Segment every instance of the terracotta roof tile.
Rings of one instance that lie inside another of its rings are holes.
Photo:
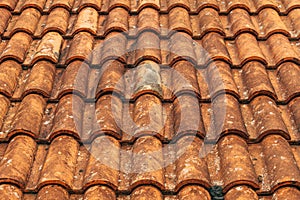
[[[0,5],[0,176],[0,199],[104,199],[132,200],[145,199],[166,200],[221,199],[230,200],[240,199],[263,200],[300,198],[300,147],[300,86],[298,82],[300,58],[299,38],[300,34],[300,0],[209,0],[205,1],[175,0],[142,0],[138,1],[92,0],[1,0]]]

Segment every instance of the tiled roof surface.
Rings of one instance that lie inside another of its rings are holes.
[[[0,0],[0,159],[0,199],[96,199],[141,200],[145,199],[162,200],[212,200],[211,188],[217,185],[222,187],[225,200],[300,200],[300,60],[300,0],[294,0],[78,0]],[[100,57],[91,52],[98,44],[103,44]],[[190,84],[180,82],[174,70],[182,75]],[[137,45],[137,50],[124,55],[131,45]],[[219,123],[223,109],[227,109],[222,123]],[[128,118],[132,118],[137,127],[131,127]],[[142,65],[152,66],[150,72],[145,70]],[[160,152],[148,157],[143,154],[152,152]],[[150,121],[153,108],[155,112],[155,119]],[[131,116],[127,116],[125,108],[129,108]],[[92,84],[102,74],[96,86]],[[120,36],[119,32],[126,32],[127,36]],[[143,78],[147,72],[151,80]],[[199,115],[193,111],[200,107]],[[173,55],[161,48],[166,47]],[[143,129],[146,124],[151,131]],[[124,132],[119,123],[126,127]],[[208,132],[212,125],[214,132]],[[167,163],[176,157],[175,162]],[[197,47],[203,47],[204,53]]]

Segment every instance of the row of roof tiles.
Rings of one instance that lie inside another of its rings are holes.
[[[95,0],[37,0],[1,0],[0,7],[4,7],[14,11],[14,12],[18,13],[25,9],[29,7],[33,7],[41,11],[45,12],[49,12],[53,9],[57,7],[61,7],[66,8],[70,12],[77,12],[81,10],[86,7],[92,7],[98,11],[105,13],[110,12],[113,8],[118,7],[122,7],[134,13],[139,12],[146,7],[151,7],[161,11],[162,12],[166,12],[170,11],[173,7],[182,7],[191,12],[192,13],[198,12],[202,9],[206,7],[212,7],[224,13],[228,13],[233,9],[237,7],[245,9],[252,13],[256,13],[265,8],[273,8],[282,13],[288,13],[291,9],[298,8],[300,3],[299,0],[275,0],[246,0],[242,1],[236,0],[210,0],[204,1],[198,0],[194,1],[190,0],[186,1],[186,0],[130,0],[115,1],[117,0],[101,0],[103,1]]]
[[[17,200],[34,200],[39,199],[51,200],[57,198],[63,200],[89,200],[93,199],[102,200],[112,199],[123,200],[135,200],[146,199],[150,196],[158,200],[200,200],[198,199],[207,200],[211,199],[207,191],[200,186],[194,185],[184,187],[177,195],[165,195],[160,191],[156,188],[151,186],[141,186],[137,188],[129,195],[116,195],[112,189],[108,187],[104,186],[94,186],[90,188],[83,194],[69,194],[63,187],[55,185],[43,187],[37,194],[33,194],[25,193],[24,195],[20,189],[13,185],[6,184],[2,184],[0,187],[0,195],[6,199]],[[225,200],[239,199],[256,200],[269,200],[273,199],[288,200],[300,199],[300,191],[293,187],[284,187],[277,190],[273,195],[257,197],[259,196],[252,189],[246,186],[237,186],[230,190],[225,196]]]
[[[173,101],[179,95],[183,93],[190,93],[196,95],[202,101],[210,101],[218,95],[222,93],[227,93],[233,95],[240,101],[249,102],[257,96],[262,95],[269,96],[277,102],[286,104],[296,97],[300,95],[300,84],[297,80],[300,75],[300,68],[294,63],[290,62],[286,62],[282,64],[275,70],[266,69],[262,63],[253,61],[245,64],[242,69],[231,69],[229,64],[222,61],[216,61],[209,64],[207,68],[203,69],[195,68],[191,62],[181,60],[176,62],[171,69],[160,66],[152,61],[147,60],[142,62],[135,68],[126,68],[124,64],[118,61],[109,61],[99,68],[90,68],[86,63],[79,61],[71,62],[65,69],[61,68],[55,68],[55,65],[48,61],[39,61],[34,65],[32,69],[22,70],[21,65],[14,61],[4,61],[0,66],[0,93],[14,101],[21,101],[26,95],[34,93],[40,94],[46,98],[50,98],[51,101],[58,100],[65,95],[74,92],[86,99],[92,100],[97,99],[102,95],[106,93],[116,93],[123,97],[121,98],[134,100],[142,94],[151,93],[155,95],[164,101]]]
[[[3,123],[1,135],[2,140],[6,140],[20,133],[25,133],[41,140],[51,140],[58,135],[65,134],[71,135],[75,138],[80,139],[84,142],[88,142],[98,135],[107,134],[112,136],[125,142],[132,142],[142,135],[146,134],[153,135],[164,141],[175,141],[179,138],[186,135],[197,135],[201,138],[207,137],[210,140],[216,140],[221,136],[229,134],[236,134],[248,140],[248,142],[257,142],[269,134],[278,134],[295,142],[300,140],[299,130],[300,120],[300,98],[298,97],[293,100],[286,106],[279,106],[270,98],[266,96],[260,96],[256,98],[248,104],[240,104],[232,95],[220,95],[216,97],[212,103],[200,103],[195,96],[187,94],[180,95],[173,103],[163,103],[155,95],[145,94],[138,97],[134,103],[125,103],[118,97],[110,94],[101,96],[96,103],[84,103],[82,99],[76,95],[67,95],[61,98],[58,103],[47,103],[41,96],[34,94],[30,94],[23,99],[22,102],[14,103],[10,103],[5,96],[1,96],[0,118]]]
[[[300,187],[300,173],[299,169],[300,159],[300,150],[298,146],[292,146],[282,137],[278,135],[270,135],[257,144],[248,144],[238,136],[230,135],[223,137],[214,147],[204,146],[203,140],[192,136],[183,137],[173,144],[163,144],[157,138],[150,136],[142,136],[132,145],[122,145],[115,139],[109,136],[97,137],[89,146],[89,150],[79,144],[72,136],[60,136],[54,139],[50,145],[37,144],[31,137],[20,135],[15,137],[7,144],[1,143],[0,182],[14,184],[26,192],[36,192],[47,185],[59,185],[74,193],[88,192],[91,187],[107,186],[112,193],[126,194],[131,193],[141,185],[151,185],[158,188],[166,194],[180,193],[185,186],[194,184],[200,186],[198,192],[202,191],[209,198],[207,191],[212,185],[219,185],[223,187],[223,192],[228,194],[233,189],[239,190],[236,186],[242,186],[249,191],[255,190],[258,195],[272,195],[281,187]]]
[[[175,7],[167,14],[161,14],[156,10],[152,8],[145,8],[137,15],[130,15],[126,9],[118,7],[110,11],[108,15],[99,15],[96,9],[89,7],[82,10],[77,14],[70,15],[68,11],[64,8],[56,8],[51,11],[49,15],[42,15],[36,8],[30,8],[26,9],[19,15],[11,15],[10,11],[4,8],[0,9],[3,16],[0,20],[0,33],[5,37],[10,37],[15,33],[19,31],[24,31],[39,38],[49,31],[57,31],[66,36],[72,36],[81,31],[87,31],[94,35],[101,36],[105,36],[112,30],[126,31],[130,36],[134,36],[139,32],[146,29],[150,29],[164,35],[168,34],[168,30],[184,31],[195,38],[200,38],[209,32],[218,32],[228,38],[232,38],[243,32],[251,32],[259,38],[264,39],[275,33],[282,33],[291,38],[300,38],[300,22],[300,9],[295,9],[289,12],[287,16],[280,16],[274,9],[268,8],[261,10],[258,15],[250,15],[246,10],[237,8],[231,11],[228,16],[219,14],[214,8],[206,8],[202,10],[196,15],[189,15],[188,11],[181,7]],[[150,24],[148,18],[152,19]]]
[[[190,36],[185,33],[179,32],[174,33],[169,39],[163,39],[153,32],[142,32],[137,39],[130,39],[119,33],[113,32],[108,35],[106,39],[95,39],[90,33],[84,32],[80,32],[75,35],[73,39],[64,39],[56,32],[49,32],[41,39],[33,41],[31,37],[27,33],[19,32],[12,36],[11,40],[3,40],[0,44],[0,61],[11,59],[21,62],[25,66],[31,66],[39,60],[49,60],[60,65],[65,65],[77,59],[85,60],[89,62],[93,65],[101,65],[106,61],[112,59],[116,59],[129,65],[136,65],[143,60],[150,59],[162,64],[172,66],[177,60],[184,59],[188,60],[199,66],[205,66],[213,60],[223,60],[237,67],[241,67],[246,63],[250,61],[259,61],[271,68],[277,67],[284,62],[288,61],[300,63],[300,43],[296,41],[289,41],[287,37],[281,34],[274,34],[265,41],[257,41],[254,35],[247,33],[240,34],[234,41],[225,40],[223,36],[218,33],[209,33],[200,40],[192,40]]]

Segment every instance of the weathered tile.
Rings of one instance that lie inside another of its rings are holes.
[[[197,137],[193,136],[187,136],[179,139],[176,143],[176,178],[177,176],[176,188],[175,190],[177,191],[185,185],[195,184],[199,184],[208,188],[210,185],[209,176],[206,163],[204,159],[199,156],[201,152],[203,147],[203,141]]]
[[[58,135],[66,134],[74,136],[76,138],[80,138],[81,132],[82,131],[84,102],[83,101],[80,97],[74,94],[69,94],[65,96],[64,96],[60,99],[55,112],[52,129],[48,136],[47,137],[51,139],[52,139]]]
[[[21,188],[20,190],[17,186],[6,184],[1,184],[0,187],[0,194],[1,198],[13,200],[21,200],[23,196],[23,194],[21,190]]]
[[[69,198],[69,193],[65,189],[60,186],[54,185],[48,185],[50,186],[46,186],[39,190],[38,194],[37,195],[37,199],[55,199],[68,200]]]
[[[48,33],[44,35],[37,48],[31,62],[34,63],[40,60],[44,59],[52,61],[53,63],[57,63],[60,55],[60,51],[63,40],[63,39],[59,33],[55,32],[48,32]]]
[[[134,188],[137,186],[147,184],[153,184],[157,186],[162,189],[164,188],[164,177],[162,167],[163,169],[163,164],[162,143],[157,138],[150,136],[142,136],[136,140],[133,146],[132,157],[132,172],[130,188]]]
[[[115,139],[109,136],[100,136],[95,139],[92,143],[90,153],[90,157],[88,161],[85,175],[84,180],[84,188],[88,187],[92,185],[96,185],[100,184],[103,185],[107,185],[115,189],[118,187],[119,174],[120,152],[120,146],[119,142]]]
[[[192,35],[192,31],[190,23],[190,18],[187,10],[181,7],[176,7],[172,9],[171,9],[169,13],[169,29],[175,31],[183,31],[191,35]]]
[[[2,35],[5,31],[8,25],[9,25],[8,23],[12,15],[11,15],[10,11],[4,8],[0,8],[1,15],[0,24],[0,34]]]
[[[200,199],[207,200],[211,199],[210,195],[209,195],[208,191],[200,186],[196,185],[189,185],[191,186],[187,186],[180,190],[178,194],[178,199],[181,200],[196,200]]]
[[[116,199],[116,195],[114,191],[110,188],[105,186],[93,186],[86,190],[84,195],[84,199],[92,199],[103,200],[112,199]]]
[[[77,153],[79,148],[79,144],[73,137],[69,136],[60,136],[55,138],[50,145],[48,153],[42,169],[41,174],[38,185],[39,188],[47,184],[58,184],[63,186],[69,189],[71,189],[73,185],[74,173],[76,162]]]
[[[4,59],[14,59],[17,61],[22,63],[24,60],[27,52],[30,46],[30,44],[32,41],[31,37],[26,33],[22,32],[17,32],[19,33],[14,34],[7,44],[0,57],[1,62]]]
[[[36,94],[29,94],[28,96],[24,97],[24,98],[21,103],[18,107],[16,115],[14,117],[9,134],[9,135],[13,135],[21,133],[26,134],[28,134],[34,137],[38,137],[39,135],[40,128],[42,121],[45,105],[46,107],[46,101],[40,96]]]
[[[84,60],[88,60],[89,62],[91,56],[91,52],[93,48],[93,40],[94,40],[91,34],[86,32],[80,32],[76,34],[71,42],[70,46],[69,47],[66,62],[68,64],[77,59]],[[63,48],[62,51],[65,51]]]
[[[7,60],[9,61],[5,61],[0,64],[0,89],[1,93],[9,97],[11,97],[13,94],[17,86],[18,81],[18,77],[20,76],[22,70],[21,65],[16,62],[12,60]]]
[[[24,189],[27,181],[27,178],[30,174],[31,168],[34,158],[36,148],[36,144],[34,140],[30,137],[26,136],[17,136],[13,139],[12,139],[8,145],[3,158],[0,163],[0,167],[1,171],[0,176],[0,182],[3,182],[15,184]]]
[[[92,34],[96,34],[97,30],[98,15],[97,11],[93,8],[89,7],[86,7],[80,11],[78,15],[77,20],[73,28],[73,34],[75,34],[82,31],[86,31],[91,33]]]

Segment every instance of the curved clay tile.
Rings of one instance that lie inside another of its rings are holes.
[[[84,60],[90,60],[91,54],[92,48],[93,50],[93,45],[94,39],[90,33],[84,32],[78,32],[74,37],[70,45],[70,47],[68,51],[68,55],[67,57],[66,64],[68,64],[77,59]]]
[[[96,0],[79,0],[76,4],[76,0],[75,3],[75,5],[74,6],[76,11],[80,11],[85,8],[87,7],[91,7],[97,10],[98,11],[100,11],[102,4],[101,5],[102,1]]]
[[[277,12],[281,12],[280,11],[279,7],[280,8],[283,6],[278,4],[279,2],[280,1],[266,0],[254,0],[253,2],[256,8],[256,11],[259,12],[265,8],[272,8],[276,10]]]
[[[247,186],[241,185],[243,186],[238,186],[234,187],[227,192],[225,196],[225,200],[234,200],[232,199],[239,200],[258,200],[258,196],[255,191],[251,188]]]
[[[53,199],[68,200],[69,198],[69,194],[67,190],[60,186],[54,185],[48,185],[50,186],[46,186],[39,190],[37,195],[37,199]]]
[[[98,17],[98,13],[94,8],[90,7],[86,7],[80,11],[78,15],[77,20],[74,27],[73,28],[73,35],[79,32],[84,31],[90,32],[90,33],[94,35],[97,33]]]
[[[231,26],[231,30],[235,37],[240,34],[246,32],[252,33],[253,34],[257,36],[259,33],[256,29],[251,19],[250,15],[246,10],[237,8],[237,9],[232,10],[229,14],[229,18]]]
[[[39,10],[41,12],[43,11],[45,4],[47,0],[25,0],[27,1],[22,1],[21,0],[22,4],[18,4],[18,8],[22,11],[26,9],[27,8],[35,8]]]
[[[294,1],[288,0],[281,0],[286,9],[286,13],[290,13],[289,12],[293,10],[291,9],[300,8],[300,1],[298,0],[292,0]]]
[[[262,147],[264,158],[266,164],[268,177],[269,177],[271,190],[273,192],[280,187],[287,185],[293,185],[299,187],[300,183],[300,172],[289,144],[284,138],[278,135],[271,135],[267,137],[262,141]]]
[[[132,51],[136,52],[135,53],[135,56],[134,61],[135,65],[139,64],[141,61],[146,60],[152,60],[158,63],[161,63],[161,57],[160,40],[159,36],[155,33],[151,32],[142,32],[138,37],[138,38],[134,47],[132,47]]]
[[[211,199],[210,195],[207,190],[200,186],[196,185],[190,185],[185,187],[184,187],[179,191],[178,195],[178,199],[181,200],[200,200],[198,199],[205,200],[209,200]]]
[[[14,200],[21,200],[23,198],[23,194],[21,189],[20,189],[16,186],[8,184],[1,184],[0,187],[0,194],[1,198],[5,199]]]
[[[295,9],[291,10],[288,14],[288,17],[291,21],[293,26],[293,30],[295,30],[295,32],[291,35],[293,35],[294,33],[295,37],[299,38],[300,36],[300,9],[298,8],[299,9]],[[300,1],[299,3],[299,8],[300,6]]]
[[[12,60],[8,60],[3,62],[0,64],[0,92],[5,95],[9,97],[11,97],[13,94],[16,88],[18,83],[18,79],[22,71],[22,69],[21,65],[16,62]]]
[[[84,199],[94,199],[101,200],[116,199],[116,195],[114,191],[110,188],[105,186],[93,186],[86,190],[84,194]]]
[[[26,82],[26,83],[22,97],[31,93],[38,93],[46,97],[50,97],[53,85],[53,83],[55,76],[55,66],[51,63],[47,61],[39,61],[34,65]]]
[[[23,31],[28,33],[29,34],[33,35],[37,27],[37,25],[41,16],[41,12],[34,8],[27,8],[29,9],[25,9],[18,18],[10,34],[11,35],[19,31]]]
[[[114,30],[114,31],[118,31],[127,32],[129,27],[128,28],[129,15],[128,11],[125,9],[120,7],[116,7],[109,12],[107,20],[104,26],[105,28],[105,35]]]
[[[206,134],[204,129],[204,125],[202,120],[202,116],[200,108],[198,99],[196,96],[187,94],[182,94],[175,99],[174,104],[174,111],[173,109],[174,114],[173,119],[174,117],[174,137],[179,137],[184,136],[189,134],[192,135],[200,135],[201,138],[204,138]]]
[[[93,134],[106,134],[111,135],[118,139],[122,137],[121,129],[122,117],[122,111],[123,107],[122,100],[118,97],[117,96],[108,94],[109,95],[104,95],[99,98],[96,103],[95,112],[95,117],[93,130]]]
[[[19,133],[23,133],[28,134],[34,137],[38,137],[42,121],[44,110],[46,106],[46,102],[41,96],[34,94],[30,94],[24,98],[19,106],[15,116],[14,117],[13,123],[11,125],[11,129],[9,135],[11,136]]]
[[[236,0],[225,0],[225,2],[228,14],[231,10],[232,10],[236,8],[242,8],[248,11],[249,13],[252,9],[253,11],[253,1],[251,0],[242,0],[244,1]]]
[[[109,11],[117,7],[122,7],[129,11],[131,6],[131,4],[130,0],[110,0],[109,3],[109,9],[108,9]]]
[[[121,33],[117,32],[110,32],[106,37],[102,43],[96,46],[95,47],[93,53],[93,63],[96,64],[101,64],[107,62],[105,61],[114,60],[118,60],[124,63],[126,62],[126,56],[128,52],[126,49],[126,46],[128,41],[125,35]]]
[[[71,10],[72,7],[75,1],[76,0],[48,0],[45,7],[47,8],[48,7],[51,11],[51,13],[53,9],[58,8],[64,8],[68,10],[68,11]]]
[[[14,10],[14,9],[16,6],[18,2],[18,0],[2,0],[0,3],[0,7],[4,7],[10,10]]]
[[[59,99],[65,95],[72,93],[75,93],[83,97],[87,97],[87,86],[88,82],[89,66],[85,63],[81,61],[75,61],[70,63],[64,71],[60,81],[59,83],[58,92],[58,97]]]
[[[219,34],[219,33],[212,32],[207,34],[203,37],[202,42],[203,47],[206,52],[204,52],[208,55],[205,55],[206,59],[206,63],[210,62],[212,60],[221,60],[226,61],[229,63],[231,63],[231,59],[228,51],[226,47],[224,37]]]
[[[10,103],[8,98],[2,95],[0,95],[0,127],[2,127],[5,118],[8,110],[9,110],[9,107]]]
[[[200,96],[200,91],[198,85],[197,76],[196,72],[197,70],[193,64],[187,61],[184,60],[176,62],[171,69],[175,69],[172,72],[172,91],[176,97],[183,93],[188,92],[186,93],[191,93],[195,95]]]
[[[300,105],[299,107],[300,103],[300,98],[298,97],[294,99],[289,103],[289,105],[288,106],[291,111],[292,115],[293,120],[294,119],[296,127],[297,127],[299,131],[300,127]]]
[[[216,9],[218,11],[219,11],[219,7],[217,1],[218,0],[206,0],[208,1],[197,0],[196,3],[196,8],[197,12],[199,12],[203,9],[207,7],[210,7]]]
[[[222,163],[221,168],[222,177],[224,184],[223,190],[225,193],[235,186],[243,184],[244,185],[248,185],[254,188],[258,189],[259,187],[256,173],[252,162],[250,156],[248,149],[247,143],[243,139],[238,136],[233,135],[229,135],[224,137],[219,141],[217,146],[220,158],[220,162]]]
[[[218,95],[223,93],[227,93],[231,94],[239,99],[239,95],[237,87],[235,82],[233,78],[232,69],[231,71],[230,65],[222,61],[215,61],[210,64],[207,69],[206,76],[206,80],[208,84],[209,88],[209,92],[212,98],[213,98]]]
[[[196,60],[197,60],[196,57],[194,49],[195,48],[191,37],[188,34],[180,32],[176,32],[170,37],[169,42],[169,55],[167,55],[167,62],[170,63],[170,67],[171,66],[176,62],[179,60],[187,60],[192,62],[193,63],[197,63]]]
[[[206,33],[211,32],[217,32],[221,34],[221,35],[225,35],[225,33],[221,22],[219,16],[218,11],[212,8],[205,8],[201,10],[198,15],[199,21],[200,35],[201,37],[205,35]]]
[[[275,62],[275,65],[278,66],[282,63],[288,61],[300,62],[300,56],[294,51],[292,46],[288,38],[281,34],[274,34],[268,38],[267,43],[270,52],[272,53],[274,62]]]
[[[31,63],[35,63],[36,62],[39,60],[49,60],[53,62],[53,63],[57,63],[59,59],[61,46],[63,41],[63,39],[61,35],[59,33],[55,32],[48,32],[48,33],[44,35],[38,46],[36,50],[32,61],[31,62]]]
[[[146,7],[151,7],[155,9],[160,10],[160,0],[137,0],[136,2],[137,6],[136,4],[138,12],[140,11]]]
[[[68,189],[71,189],[73,185],[74,173],[76,165],[76,161],[79,148],[79,144],[73,137],[69,136],[60,136],[55,138],[50,145],[41,173],[38,183],[38,189],[46,185],[51,184],[60,185]],[[61,171],[63,168],[63,174]]]
[[[138,15],[137,26],[139,32],[141,32],[147,30],[152,30],[158,33],[160,33],[160,19],[159,12],[156,10],[152,8],[143,8]]]
[[[198,184],[208,188],[210,187],[210,180],[206,163],[204,159],[199,156],[202,151],[203,145],[203,141],[197,137],[191,136],[186,136],[179,139],[176,143],[176,150],[177,148],[176,157],[176,173],[177,181],[175,190],[177,191],[185,185]]]
[[[82,99],[76,95],[69,94],[61,98],[56,108],[52,129],[48,137],[48,138],[52,139],[58,135],[65,134],[71,135],[76,138],[79,138],[81,134],[83,119],[84,103]]]
[[[298,189],[295,187],[283,187],[281,188],[280,188],[276,191],[275,191],[273,195],[273,199],[284,200],[299,199],[300,197],[300,193],[299,189]]]
[[[27,52],[29,48],[32,41],[32,38],[26,33],[22,32],[18,32],[12,36],[5,48],[0,57],[0,61],[4,60],[2,59],[7,59],[9,58],[14,59],[19,62],[23,62],[25,58]]]
[[[187,10],[181,7],[176,7],[172,9],[171,9],[169,13],[169,29],[175,31],[182,31],[187,33],[190,35],[192,35],[192,31],[189,14]]]
[[[174,8],[179,7],[185,8],[188,11],[190,11],[191,4],[189,3],[192,1],[186,0],[167,0],[167,4],[168,8],[169,11]]]
[[[250,100],[254,98],[259,95],[266,95],[271,97],[275,99],[277,99],[276,93],[275,92],[268,74],[266,70],[264,65],[259,62],[253,61],[245,64],[245,65],[242,69],[241,73],[242,79],[245,85],[246,91],[245,90],[247,98]]]
[[[266,136],[266,135],[273,134],[277,134],[281,135],[287,139],[290,139],[290,135],[288,133],[286,126],[283,121],[281,113],[278,106],[274,102],[270,97],[264,96],[259,96],[252,100],[250,104],[252,112],[254,118],[254,122],[253,124],[256,130],[257,134],[257,139],[259,140]]]
[[[238,56],[239,56],[240,64],[243,65],[247,62],[255,60],[260,61],[265,64],[267,63],[266,59],[260,48],[255,36],[249,33],[244,33],[242,34],[237,36],[235,42],[236,47]]]
[[[277,70],[277,76],[281,86],[281,88],[284,88],[284,92],[286,101],[288,101],[297,96],[300,94],[300,82],[298,81],[298,77],[300,77],[300,71],[299,66],[294,63],[288,62],[281,64]]]
[[[94,86],[97,86],[96,95],[96,99],[97,99],[103,94],[108,92],[112,92],[117,93],[120,95],[124,95],[125,91],[123,76],[125,72],[125,69],[124,64],[118,61],[108,61],[103,64],[100,69],[100,74],[98,80],[98,85],[96,81]]]
[[[2,8],[0,7],[1,18],[0,21],[0,35],[2,35],[3,34],[5,30],[8,25],[8,23],[12,15],[11,15],[10,11],[4,8]]]
[[[235,134],[247,139],[249,136],[246,130],[245,123],[243,119],[240,106],[236,98],[231,95],[224,94],[220,94],[215,99],[214,98],[212,103],[213,119],[213,133],[217,135],[214,136],[217,138],[224,135]]]
[[[258,15],[259,20],[260,22],[259,23],[261,34],[262,34],[267,38],[271,35],[275,33],[281,33],[287,36],[288,37],[290,37],[290,33],[281,19],[279,15],[275,10],[270,8],[266,8],[266,9],[261,10]]]
[[[5,152],[3,157],[0,163],[0,182],[10,183],[15,184],[22,188],[24,188],[31,170],[31,166],[34,160],[34,156],[37,146],[35,141],[31,137],[25,136],[17,136],[10,141]]]
[[[160,99],[155,96],[151,94],[144,94],[139,97],[136,100],[134,105],[133,120],[135,123],[135,129],[132,134],[136,137],[140,135],[146,134],[159,136],[163,135],[163,128],[162,103]]]
[[[162,189],[164,188],[163,162],[162,142],[155,137],[149,136],[144,136],[139,138],[135,142],[133,146],[132,159],[132,172],[130,188],[133,189],[140,185],[149,184],[154,185]]]
[[[140,186],[133,191],[130,196],[130,200],[134,200],[149,199],[149,197],[150,197],[156,200],[163,200],[163,196],[161,192],[161,191],[154,187],[150,186]]]
[[[131,98],[135,99],[144,94],[149,93],[153,94],[159,97],[160,98],[162,98],[163,94],[162,93],[162,85],[160,73],[160,66],[154,62],[152,61],[147,60],[142,62],[138,65],[134,71],[133,84],[133,93]]]
[[[91,144],[90,157],[87,163],[87,166],[84,178],[84,188],[90,187],[92,185],[107,185],[117,190],[118,185],[119,175],[120,153],[120,143],[115,139],[109,136],[100,136],[95,139]]]
[[[53,31],[58,31],[60,34],[65,35],[68,27],[68,23],[70,15],[68,11],[64,8],[61,8],[57,7],[59,8],[54,8],[49,14],[47,18],[47,22],[45,24],[42,34],[43,35],[48,32]]]

